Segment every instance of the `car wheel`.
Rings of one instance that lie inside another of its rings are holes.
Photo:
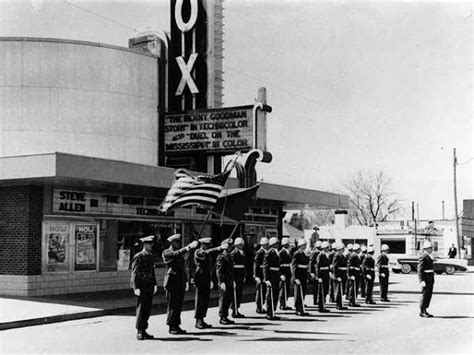
[[[411,266],[408,264],[402,264],[401,269],[402,273],[407,274],[411,273]]]
[[[446,274],[451,275],[453,275],[454,274],[456,269],[455,268],[454,266],[450,265],[448,266],[446,266],[445,270]]]

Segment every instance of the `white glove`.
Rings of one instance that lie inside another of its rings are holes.
[[[369,280],[373,279],[372,278],[372,276],[370,275],[366,275],[366,278]]]
[[[185,287],[185,292],[189,291],[189,282],[186,282]]]
[[[269,287],[271,287],[271,282],[267,280],[266,282],[265,280],[266,285]]]
[[[140,289],[134,289],[134,293],[137,297],[141,295],[139,294],[141,294]]]
[[[380,278],[381,277],[385,278],[385,274],[381,273],[383,274],[380,274]]]
[[[255,280],[257,284],[260,284],[261,283],[261,279],[259,277],[255,277]]]
[[[198,245],[198,241],[194,241],[192,242],[188,245],[189,250],[190,249],[195,249]]]
[[[211,281],[210,284],[210,289],[213,289],[214,287],[213,281]]]
[[[334,274],[331,272],[330,273],[329,272],[330,278],[334,278]]]
[[[339,283],[340,281],[341,283],[342,279],[341,277],[337,277],[336,279]]]
[[[243,279],[243,284],[247,283],[246,282],[246,278]]]
[[[351,280],[355,280],[355,276],[351,276],[350,278]]]
[[[225,283],[221,283],[220,286],[221,289],[224,293],[226,291],[226,287]]]
[[[420,284],[422,288],[425,288],[426,286],[426,282],[424,281],[423,280]]]
[[[298,279],[295,280],[296,285],[300,286],[301,285],[301,281]]]
[[[283,275],[281,275],[280,278],[282,281],[286,281],[286,277]]]
[[[156,294],[157,292],[157,285],[154,286],[153,294]]]
[[[318,278],[318,283],[322,283],[323,282],[322,278]]]
[[[315,279],[316,277],[317,276],[313,273],[310,274],[312,279]]]

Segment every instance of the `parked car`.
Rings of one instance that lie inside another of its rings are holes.
[[[465,260],[453,259],[446,259],[435,259],[434,264],[434,272],[437,274],[441,274],[444,272],[449,275],[453,274],[457,271],[467,271],[467,263]],[[418,258],[416,257],[404,257],[397,259],[398,264],[392,266],[393,272],[398,273],[410,274],[413,271],[417,272]]]

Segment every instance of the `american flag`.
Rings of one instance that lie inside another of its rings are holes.
[[[165,212],[173,208],[194,205],[206,206],[210,207],[214,206],[224,186],[231,171],[231,168],[220,174],[213,176],[199,175],[201,176],[193,176],[185,169],[178,169],[175,173],[175,181],[168,192],[166,197],[160,208],[161,211]]]

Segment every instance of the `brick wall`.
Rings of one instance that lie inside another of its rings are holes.
[[[17,187],[0,187],[0,274],[7,275],[37,275],[41,274],[41,238],[42,216],[42,208],[43,192],[42,187],[30,186],[21,186]]]

